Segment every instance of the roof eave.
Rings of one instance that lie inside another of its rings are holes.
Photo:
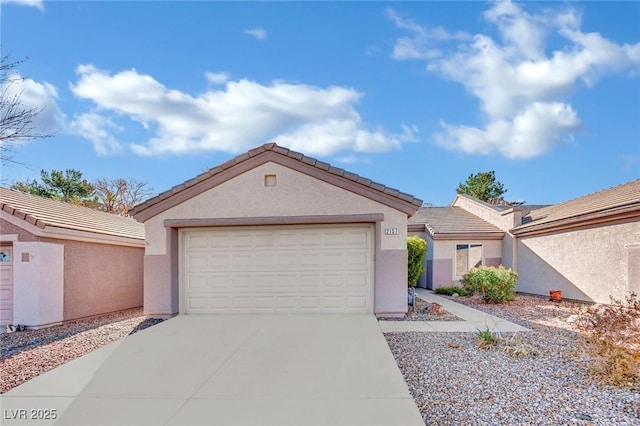
[[[503,232],[434,232],[433,235],[434,240],[503,240],[505,233]]]
[[[558,232],[594,226],[600,226],[617,222],[632,220],[640,220],[640,203],[629,206],[591,213],[574,217],[566,218],[550,222],[537,224],[534,222],[514,228],[509,232],[517,237],[538,235]]]

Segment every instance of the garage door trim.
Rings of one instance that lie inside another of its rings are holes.
[[[163,225],[167,228],[185,228],[237,226],[285,225],[324,224],[355,224],[357,223],[370,224],[384,221],[384,214],[380,213],[374,213],[372,214],[334,215],[280,216],[251,217],[213,218],[183,219],[166,219]]]
[[[368,244],[369,248],[368,287],[366,293],[368,304],[365,311],[373,314],[375,305],[375,254],[377,250],[376,226],[375,222],[365,222],[360,220],[352,222],[304,223],[292,223],[288,221],[286,224],[270,225],[272,224],[264,224],[244,226],[201,226],[178,228],[172,228],[177,231],[178,249],[178,294],[178,306],[180,315],[187,314],[187,300],[186,277],[187,270],[184,256],[185,254],[185,235],[190,231],[195,231],[199,230],[204,231],[208,229],[214,230],[235,229],[253,229],[260,231],[267,229],[298,229],[303,228],[307,225],[317,225],[312,227],[317,229],[339,227],[349,227],[349,225],[361,225],[366,226],[370,240]],[[322,292],[317,295],[321,296]]]

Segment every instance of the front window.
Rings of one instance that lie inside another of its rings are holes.
[[[456,244],[456,259],[455,274],[458,278],[462,276],[472,268],[482,266],[482,244]]]

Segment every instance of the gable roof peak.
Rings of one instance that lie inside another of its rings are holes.
[[[411,215],[422,205],[422,201],[411,195],[359,176],[358,175],[279,145],[273,141],[254,148],[231,159],[205,172],[135,206],[131,213],[140,221],[144,221],[176,205],[185,200],[208,190],[231,178],[235,177],[234,170],[245,172],[267,162],[275,162],[321,179],[325,178],[333,184],[371,198],[375,198],[379,201]],[[181,197],[173,197],[180,193],[183,193]],[[189,190],[188,195],[182,192]],[[318,173],[319,171],[327,174]]]

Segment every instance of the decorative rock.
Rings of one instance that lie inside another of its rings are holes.
[[[531,328],[535,325],[532,331],[517,334],[518,341],[539,351],[536,357],[515,358],[498,350],[482,350],[477,348],[474,333],[426,332],[385,333],[388,344],[425,423],[430,426],[463,425],[515,425],[542,424],[547,425],[640,426],[640,403],[637,392],[621,388],[601,388],[591,384],[585,374],[584,364],[574,356],[578,347],[575,331],[565,320],[585,306],[566,300],[560,305],[539,297],[517,295],[516,301],[500,305],[486,305],[479,296],[458,298],[458,302]],[[510,339],[513,333],[501,333],[502,339]]]

